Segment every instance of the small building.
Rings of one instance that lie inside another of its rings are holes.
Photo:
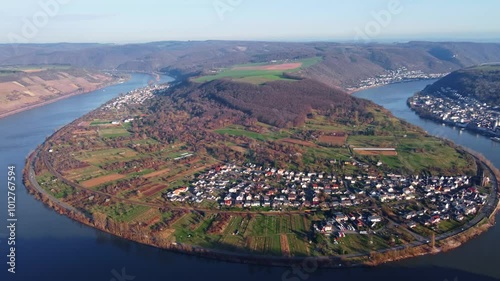
[[[188,191],[188,187],[183,187],[179,188],[173,191],[173,195],[178,196],[179,196],[183,193],[186,193]]]
[[[376,215],[373,215],[368,217],[368,221],[372,223],[377,223],[382,221],[382,218],[380,216]]]
[[[407,226],[411,229],[415,228],[417,225],[418,224],[412,221],[408,223]]]

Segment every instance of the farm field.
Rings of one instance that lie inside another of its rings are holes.
[[[95,166],[89,165],[89,166],[81,168],[64,171],[63,173],[66,178],[73,181],[79,182],[88,180],[107,174],[107,171],[101,169]]]
[[[87,162],[91,164],[97,165],[110,162],[114,162],[120,160],[130,159],[138,155],[136,152],[130,149],[126,148],[122,148],[118,149],[105,149],[93,151],[81,151],[79,155],[76,158],[82,161]]]
[[[357,154],[367,156],[378,156],[382,155],[387,156],[397,156],[397,152],[394,148],[394,150],[390,149],[386,149],[368,148],[363,148],[359,149],[353,149]]]
[[[318,142],[334,146],[341,146],[345,144],[347,140],[347,136],[346,134],[342,135],[338,134],[340,135],[323,135],[319,137]]]
[[[103,184],[106,183],[118,180],[124,178],[124,176],[122,175],[114,174],[110,174],[112,175],[108,175],[100,177],[95,178],[87,181],[81,182],[81,185],[87,188],[92,188]]]
[[[116,203],[104,206],[97,205],[93,207],[93,212],[97,212],[105,214],[108,217],[118,222],[130,222],[134,221],[137,217],[141,216],[151,210],[151,207],[136,205],[127,204],[121,203]]]
[[[124,137],[129,136],[130,134],[126,129],[121,126],[117,126],[119,127],[113,127],[100,129],[99,132],[100,136],[107,138]]]
[[[301,69],[309,67],[321,61],[322,59],[318,57],[314,57],[290,62],[262,63],[238,65],[225,69],[214,75],[204,76],[194,79],[195,82],[202,83],[224,78],[229,78],[241,82],[245,82],[255,84],[261,84],[272,81],[281,80],[294,81],[293,79],[287,78],[283,74],[287,72],[295,72]]]

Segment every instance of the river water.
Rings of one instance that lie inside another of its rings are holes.
[[[36,200],[27,193],[18,175],[17,186],[16,274],[7,273],[7,188],[7,167],[15,164],[19,175],[24,165],[25,157],[57,129],[88,112],[121,93],[147,85],[151,77],[143,74],[134,74],[130,81],[87,94],[76,96],[51,104],[5,118],[0,120],[0,187],[0,246],[0,280],[95,281],[133,281],[221,280],[272,280],[279,281],[294,280],[437,280],[499,280],[500,269],[497,265],[500,258],[499,228],[495,227],[486,233],[456,250],[434,256],[426,256],[374,268],[359,268],[318,270],[311,262],[295,268],[281,268],[228,263],[172,253],[132,242],[98,231],[59,215]],[[422,127],[430,133],[448,138],[460,144],[481,152],[500,167],[500,146],[486,138],[420,119],[405,106],[406,98],[425,87],[430,81],[421,81],[411,83],[390,85],[358,92],[356,96],[369,99],[386,107],[397,116]],[[170,81],[170,77],[162,77],[162,81]]]

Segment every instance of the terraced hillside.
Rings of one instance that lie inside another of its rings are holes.
[[[108,73],[78,69],[69,66],[59,65],[46,65],[42,66],[34,66],[4,67],[0,68],[0,116],[4,116],[25,109],[71,95],[90,92],[111,84],[117,82],[120,78]]]

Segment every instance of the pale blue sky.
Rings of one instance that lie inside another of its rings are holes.
[[[199,40],[214,39],[237,40],[372,40],[395,39],[464,40],[484,40],[500,38],[500,1],[494,0],[471,1],[465,0],[201,0],[130,0],[23,0],[19,1],[4,1],[0,7],[0,34],[2,43],[19,42],[39,43],[44,42],[91,42],[114,43],[143,42],[169,40]],[[58,3],[54,13],[45,11],[39,3]]]

